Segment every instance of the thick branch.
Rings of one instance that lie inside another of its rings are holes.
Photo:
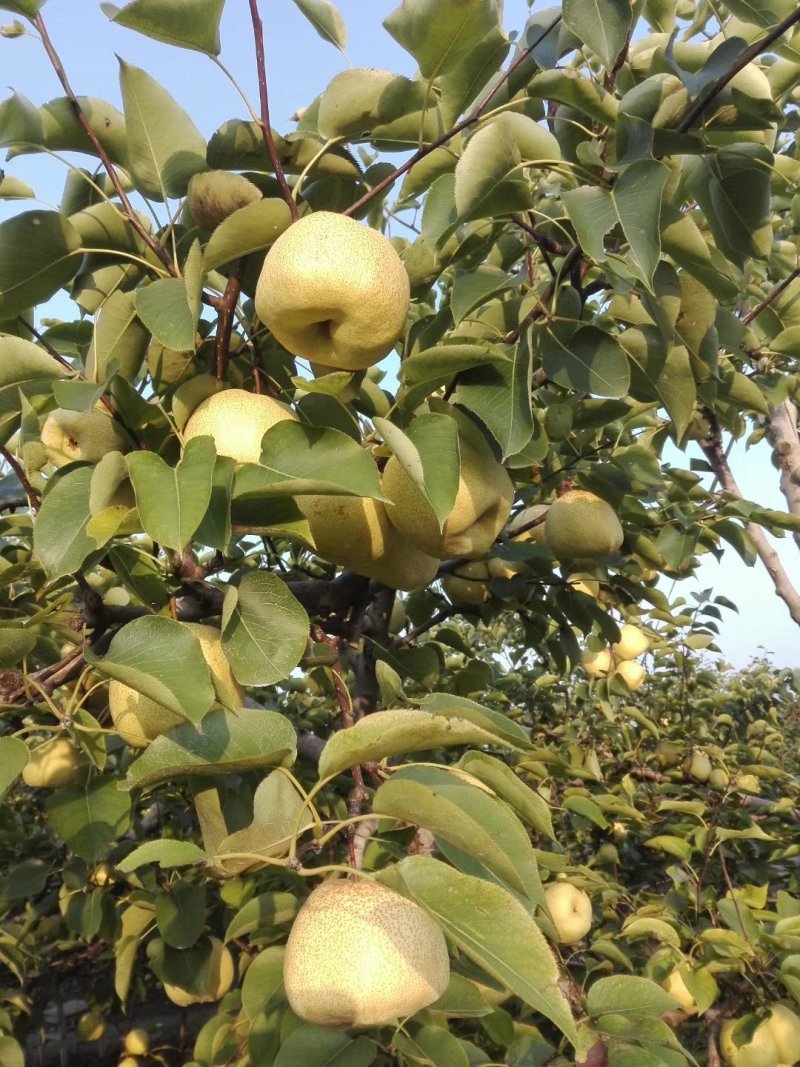
[[[770,576],[777,596],[784,601],[794,622],[800,627],[800,596],[792,583],[781,562],[777,552],[770,544],[763,529],[757,524],[748,522],[745,527],[753,542],[759,558]],[[719,427],[711,415],[712,434],[700,441],[700,445],[720,484],[724,490],[736,499],[743,498],[724,453]]]
[[[428,145],[420,148],[403,164],[374,186],[345,211],[345,215],[353,215],[392,185],[400,177],[411,169],[420,161],[436,149],[448,143],[452,138],[478,121],[488,105],[518,67],[531,55],[533,51],[561,22],[561,15],[558,15],[527,49],[521,52],[485,96],[481,99],[472,112],[443,135]]]
[[[30,508],[35,512],[39,511],[40,503],[39,496],[28,479],[21,465],[6,447],[0,447],[0,455],[4,461],[11,469],[14,473],[19,481],[25,493]]]
[[[232,330],[236,305],[241,291],[241,283],[247,258],[243,256],[237,259],[233,264],[222,300],[218,309],[219,315],[216,333],[215,348],[215,371],[217,382],[224,380],[229,355]]]
[[[270,119],[262,22],[258,8],[258,0],[249,0],[249,4],[254,37],[259,88],[262,135],[282,194],[290,210],[293,220],[297,220],[299,216],[298,208],[287,182],[273,138]]]
[[[689,108],[677,127],[677,131],[683,133],[688,131],[734,77],[751,62],[764,52],[789,29],[800,21],[800,6],[794,10],[766,35],[755,42],[743,52],[735,64],[710,86],[707,92],[702,92]]]
[[[776,408],[772,408],[769,423],[768,437],[780,465],[780,488],[786,500],[789,512],[800,518],[800,435],[798,431],[798,413],[796,404],[788,398]],[[800,531],[795,530],[793,535],[796,543],[800,548]]]
[[[177,272],[167,252],[143,225],[133,208],[112,162],[90,125],[71,87],[64,68],[50,38],[41,14],[36,14],[34,22],[41,36],[43,45],[71,106],[76,118],[100,159],[119,198],[128,220],[139,236],[164,265],[171,275],[175,276]]]

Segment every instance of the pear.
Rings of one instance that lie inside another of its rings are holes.
[[[629,660],[625,660],[617,664],[615,674],[623,679],[631,692],[638,690],[645,681],[647,673],[645,667],[638,663]]]
[[[209,435],[213,438],[218,455],[231,457],[239,463],[258,463],[261,456],[261,442],[264,435],[272,426],[281,421],[296,421],[296,416],[287,406],[268,396],[250,393],[241,389],[229,389],[212,395],[200,403],[189,418],[184,429],[184,442],[199,436]]]
[[[128,444],[121,434],[110,414],[104,407],[100,406],[87,411],[74,411],[58,408],[48,415],[42,428],[41,437],[48,461],[57,468],[76,461],[96,463],[109,452],[116,451],[124,452],[128,450]]]
[[[372,577],[395,589],[410,590],[429,584],[437,573],[440,560],[429,556],[405,541],[389,520],[386,506],[381,502],[368,497],[313,495],[296,497],[296,503],[308,521],[318,554],[323,558],[365,576]]]
[[[558,943],[570,945],[576,943],[584,938],[591,928],[592,922],[592,907],[590,898],[584,891],[565,881],[559,881],[546,886],[545,893],[547,907],[557,932]]]
[[[284,965],[284,986],[292,1010],[303,1020],[321,1026],[337,1028],[379,1026],[414,1014],[441,997],[449,983],[449,960],[444,936],[439,926],[418,905],[375,881],[338,879],[323,882],[309,896],[294,921],[287,944]]]
[[[581,665],[587,674],[592,677],[607,677],[612,669],[613,663],[609,649],[605,648],[598,651],[594,651],[588,650],[584,651],[581,657]]]
[[[156,702],[114,678],[109,685],[108,699],[111,717],[117,731],[132,748],[144,748],[163,732],[186,721],[184,717]],[[219,631],[213,627],[196,623],[184,623],[198,639],[220,702],[226,706],[239,707],[244,703],[244,692],[233,676],[227,659],[222,649]]]
[[[60,788],[72,784],[79,778],[83,763],[80,751],[66,738],[56,737],[41,744],[31,751],[29,760],[22,771],[22,779],[28,786],[36,788]]]
[[[582,490],[570,490],[555,501],[549,508],[545,523],[545,536],[548,545],[558,559],[582,559],[603,556],[616,551],[621,547],[624,534],[617,515],[608,503],[590,492]]]
[[[768,1021],[760,1024],[755,1031],[750,1041],[737,1047],[734,1041],[733,1032],[740,1019],[728,1019],[723,1022],[720,1033],[720,1051],[725,1062],[730,1067],[777,1067],[779,1060],[778,1045]]]
[[[262,199],[261,190],[253,183],[241,175],[220,170],[213,170],[193,175],[188,184],[187,201],[192,216],[199,227],[211,233],[222,222],[235,211],[252,203]]]
[[[620,629],[620,640],[611,646],[616,659],[626,661],[633,660],[647,651],[650,645],[650,639],[643,631],[633,624],[625,624]]]
[[[322,211],[308,215],[293,224],[275,241],[266,256],[256,290],[255,307],[259,318],[290,353],[321,365],[347,371],[365,370],[386,356],[404,332],[410,301],[410,287],[407,273],[394,247],[382,234],[343,215]]]
[[[777,1046],[779,1063],[789,1065],[793,1065],[800,1061],[800,1018],[794,1010],[783,1002],[775,1002],[771,1008],[771,1013],[766,1024],[772,1035]]]
[[[679,969],[675,968],[670,972],[662,983],[664,990],[677,1001],[684,1012],[688,1015],[696,1015],[699,1011],[699,1006],[689,990]]]
[[[691,754],[686,757],[683,767],[684,773],[699,782],[703,783],[708,781],[710,777],[712,769],[710,760],[707,754],[700,750],[694,750]]]
[[[187,1007],[194,1004],[210,1003],[218,1001],[230,990],[235,974],[235,968],[233,958],[228,948],[217,938],[212,937],[210,955],[207,962],[204,985],[201,992],[192,992],[164,981],[164,989],[169,999],[175,1004],[181,1007]]]
[[[490,575],[487,563],[480,561],[472,561],[460,565],[455,572],[442,575],[441,582],[446,594],[453,604],[479,605],[487,601],[491,596],[488,586]]]
[[[150,1045],[149,1034],[144,1029],[138,1028],[129,1031],[125,1036],[123,1042],[124,1051],[131,1056],[147,1055]]]
[[[459,432],[461,463],[458,489],[453,506],[441,529],[426,499],[394,455],[389,459],[383,472],[382,489],[393,505],[387,509],[390,520],[405,537],[425,553],[441,558],[474,558],[483,556],[494,542],[507,520],[513,500],[514,490],[510,477],[495,457],[486,439],[477,431],[468,433]]]

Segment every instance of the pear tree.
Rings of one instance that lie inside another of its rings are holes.
[[[800,536],[798,420],[800,12],[790,2],[567,0],[510,26],[500,0],[404,0],[381,21],[368,4],[358,15],[403,50],[402,72],[346,65],[284,129],[271,124],[264,39],[276,0],[140,0],[90,6],[127,35],[114,101],[93,97],[92,70],[67,71],[45,0],[1,0],[0,56],[29,45],[62,94],[48,102],[12,91],[0,104],[0,198],[9,203],[0,227],[0,791],[4,858],[0,872],[0,1064],[87,1062],[241,1067],[547,1065],[551,1067],[772,1067],[800,1063],[800,879],[797,862],[800,671],[725,667],[716,641],[736,594],[682,591],[705,557],[731,552],[766,571],[788,625],[800,625],[800,596],[766,534]],[[207,130],[135,59],[142,35],[191,53],[200,77],[217,77],[231,117]],[[782,511],[742,497],[728,447],[745,439],[784,495]],[[345,52],[347,23],[330,0],[293,0],[312,34]],[[23,155],[64,168],[61,201],[48,207],[14,169]],[[223,11],[238,9],[255,52],[220,34]],[[260,97],[243,101],[237,77],[249,63]]]

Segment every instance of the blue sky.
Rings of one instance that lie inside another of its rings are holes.
[[[186,109],[207,137],[227,118],[245,117],[242,102],[222,73],[204,55],[165,46],[108,22],[95,0],[50,0],[42,10],[50,33],[77,94],[100,96],[120,107],[117,55],[156,77]],[[664,590],[689,599],[692,589],[712,588],[738,603],[739,615],[725,612],[720,645],[727,661],[742,666],[752,655],[768,650],[777,666],[799,666],[798,633],[760,565],[748,569],[731,549],[721,564],[707,556],[696,581],[685,581]],[[309,103],[348,62],[335,48],[320,39],[290,0],[259,0],[264,23],[272,121],[278,130],[291,128],[290,116],[296,109]],[[397,6],[398,0],[339,0],[338,7],[349,29],[348,59],[353,66],[374,66],[411,74],[414,62],[381,27],[381,20]],[[27,38],[0,41],[0,81],[38,104],[63,94],[37,41]],[[253,103],[258,95],[247,0],[228,0],[222,23],[222,61],[230,68]],[[768,507],[785,508],[767,446],[763,443],[748,452],[740,442],[732,452],[731,463],[744,495]],[[65,172],[60,164],[40,156],[28,156],[3,164],[7,172],[30,182],[43,202],[56,203],[60,197]],[[776,541],[782,560],[796,584],[800,587],[800,555],[789,537]],[[505,0],[505,22],[508,29],[522,28],[529,8],[525,0]],[[673,464],[688,467],[689,457],[700,450],[694,444],[686,458],[675,452],[668,457]],[[21,205],[0,202],[0,219],[16,213]],[[0,11],[1,21],[10,21],[12,16]]]

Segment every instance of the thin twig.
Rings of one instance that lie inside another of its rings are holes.
[[[493,87],[479,102],[471,113],[440,137],[428,145],[421,147],[403,164],[373,187],[359,199],[345,210],[344,214],[352,216],[393,184],[400,177],[433,151],[449,142],[456,135],[477,122],[488,105],[518,67],[530,56],[533,51],[560,23],[562,17],[560,13],[554,20],[538,37],[535,41],[516,58]]]
[[[764,52],[791,27],[800,21],[800,7],[797,7],[766,35],[755,42],[743,52],[735,64],[710,86],[708,91],[699,95],[695,100],[677,126],[676,131],[680,133],[686,133],[731,80],[751,62]]]
[[[133,208],[112,162],[90,125],[70,84],[64,68],[48,34],[42,15],[38,13],[33,20],[41,36],[42,43],[68,99],[75,116],[97,153],[122,204],[126,217],[139,236],[164,265],[172,276],[177,276],[177,271],[167,252],[160,244],[146,229]]]
[[[258,7],[258,0],[249,0],[249,5],[253,29],[258,77],[261,114],[260,122],[263,137],[282,195],[288,206],[294,221],[299,218],[299,211],[287,182],[272,134],[270,119],[263,35],[263,26]]]
[[[743,325],[749,325],[757,316],[774,302],[777,298],[800,274],[800,267],[796,267],[790,274],[774,287],[760,303],[743,317],[741,321]]]
[[[219,311],[215,344],[215,372],[217,381],[224,381],[230,348],[230,343],[235,309],[241,290],[241,284],[246,264],[247,256],[242,256],[233,263]]]
[[[0,446],[0,455],[14,473],[19,481],[25,493],[30,508],[35,512],[39,510],[41,502],[39,497],[36,491],[28,479],[21,465],[5,446]]]
[[[60,364],[66,369],[82,377],[68,361],[49,343],[37,329],[20,315],[17,320],[39,343],[45,350],[49,354]]]

